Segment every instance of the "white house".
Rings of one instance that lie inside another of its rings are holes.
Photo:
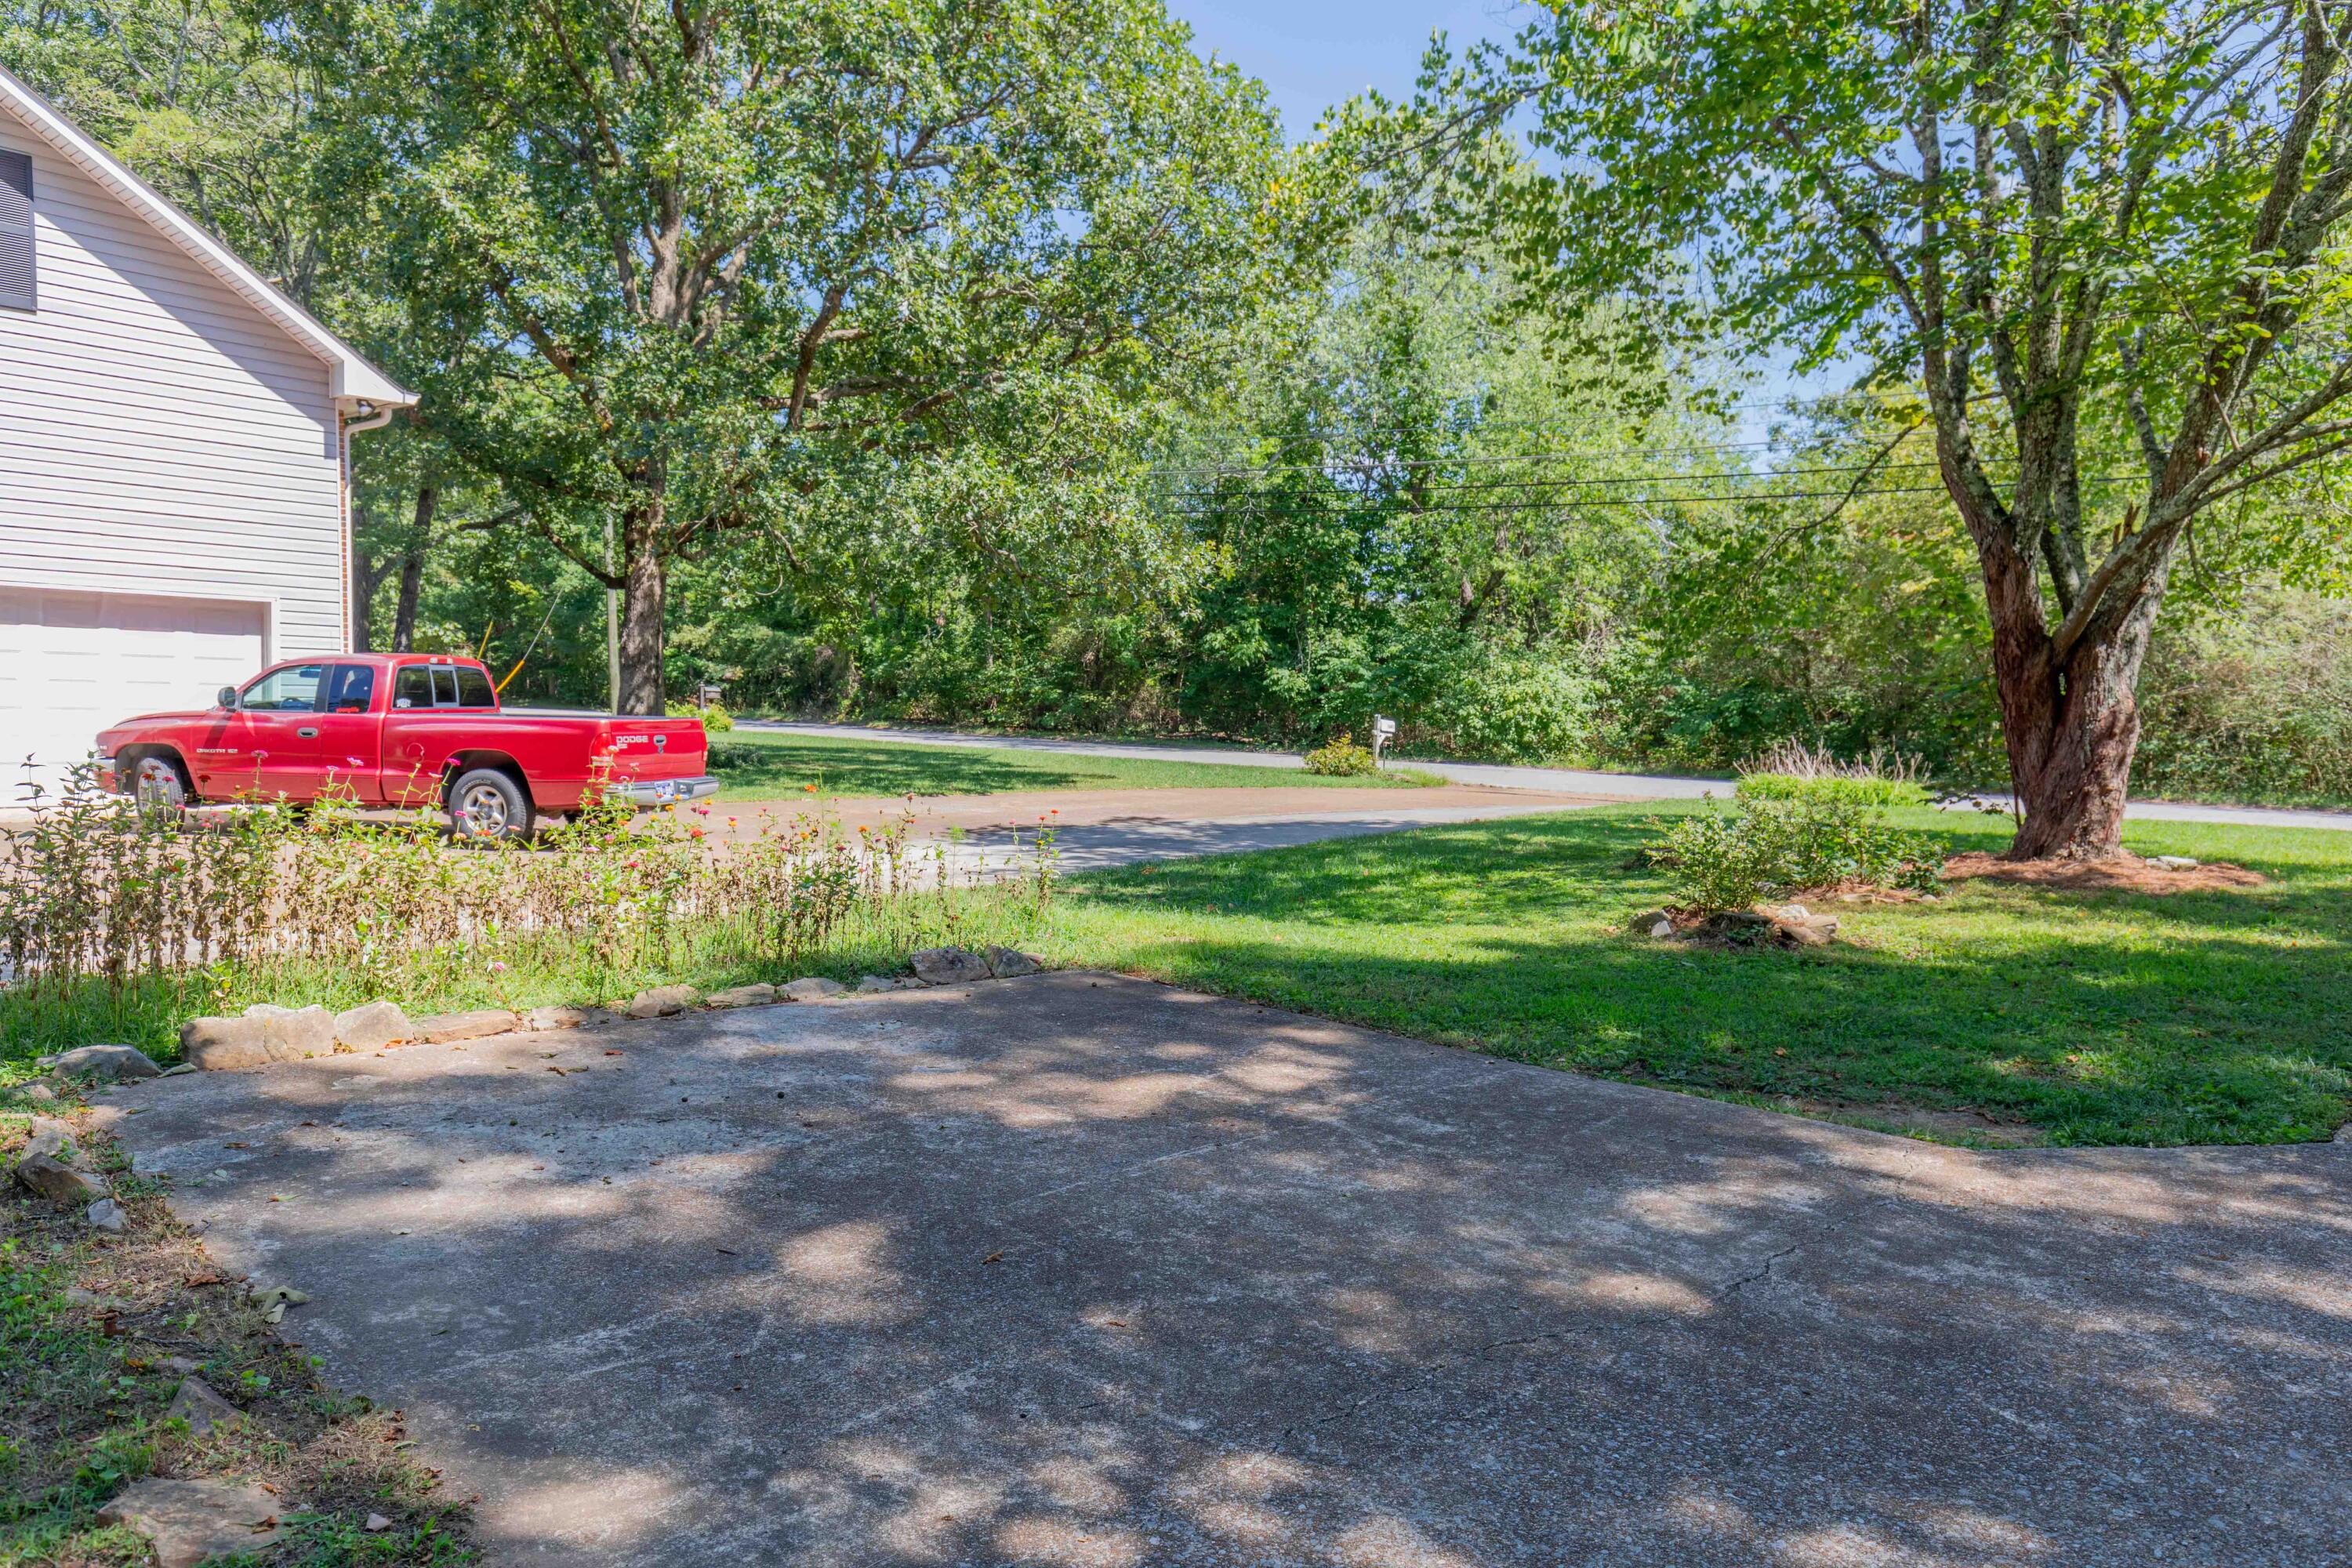
[[[136,713],[205,705],[214,692],[278,658],[346,650],[352,624],[347,449],[348,437],[415,401],[12,76],[0,68],[0,807],[19,804],[26,758],[47,788],[108,723]]]

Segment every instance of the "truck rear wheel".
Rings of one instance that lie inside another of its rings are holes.
[[[532,817],[531,806],[519,782],[502,770],[485,767],[460,773],[449,789],[446,806],[454,836],[462,841],[487,842],[520,840],[529,832]]]

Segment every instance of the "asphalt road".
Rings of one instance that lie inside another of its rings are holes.
[[[1222,747],[1130,743],[923,730],[884,730],[862,726],[738,720],[740,727],[778,732],[909,743],[1011,749],[1086,755],[1117,756],[1297,769],[1304,764],[1299,753]],[[1733,780],[1412,760],[1404,764],[1460,783],[1504,788],[1654,799],[1696,798],[1710,794],[1728,798]],[[2135,801],[2126,807],[2127,819],[2249,824],[2262,826],[2352,830],[2352,813]],[[1988,803],[2006,806],[2006,795],[1983,796]]]
[[[1476,1568],[1569,1563],[1632,1568],[2344,1568],[2352,1542],[2352,1148],[1965,1151],[1549,1070],[1119,978],[1068,973],[852,1001],[780,1006],[152,1080],[105,1097],[109,1121],[223,1266],[310,1292],[283,1323],[341,1386],[396,1407],[454,1495],[475,1493],[492,1563],[670,1567],[1097,1564],[1110,1568]]]

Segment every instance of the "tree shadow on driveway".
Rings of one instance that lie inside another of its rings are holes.
[[[2116,1563],[2319,1564],[2343,1557],[2352,1467],[2339,1415],[2352,1384],[2352,1160],[2343,1147],[1977,1153],[1539,1069],[1133,981],[1069,972],[980,986],[352,1057],[144,1084],[112,1096],[116,1130],[225,1262],[312,1292],[287,1322],[342,1383],[396,1405],[479,1512],[495,1561],[611,1563]]]

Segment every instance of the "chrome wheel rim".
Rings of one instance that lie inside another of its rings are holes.
[[[509,824],[509,804],[502,792],[489,784],[478,784],[467,790],[460,801],[460,816],[467,831],[475,836],[490,837],[505,833]]]
[[[135,773],[134,796],[141,807],[152,810],[178,810],[185,805],[185,792],[177,769],[160,759],[151,757],[141,760]]]

